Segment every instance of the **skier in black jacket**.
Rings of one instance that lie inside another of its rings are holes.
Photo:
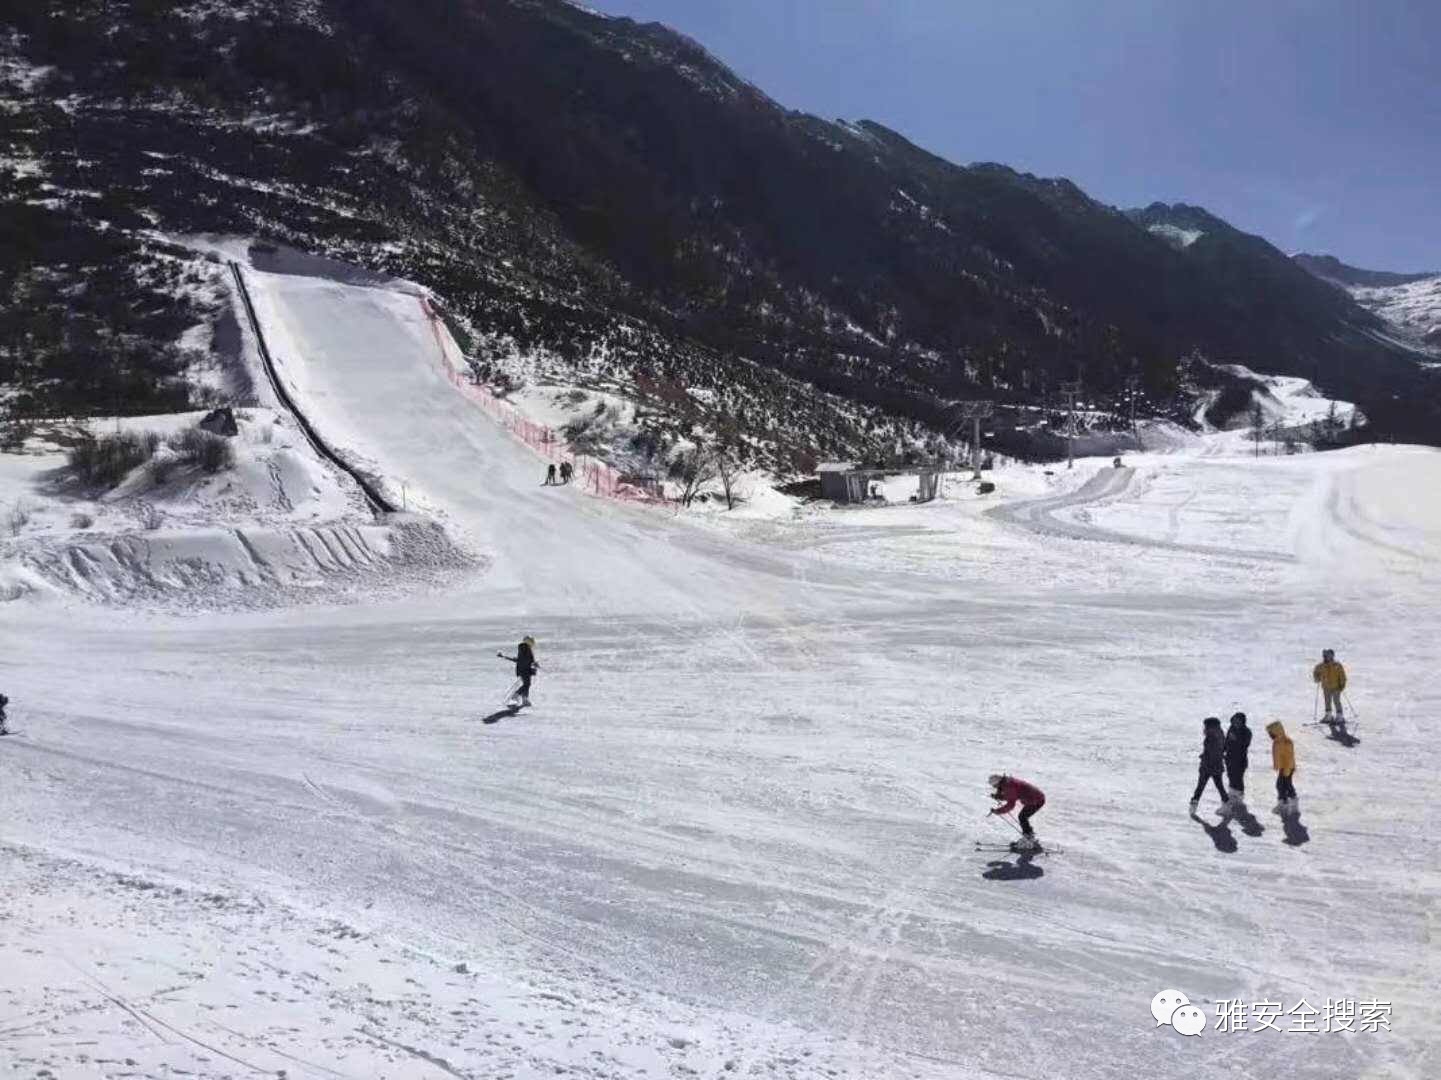
[[[1224,738],[1218,717],[1207,717],[1203,725],[1203,744],[1201,752],[1198,781],[1190,805],[1190,812],[1195,815],[1202,794],[1208,781],[1213,781],[1220,796],[1224,810],[1228,802],[1228,795],[1222,780],[1224,761]]]
[[[527,636],[517,645],[517,656],[510,657],[498,652],[497,656],[515,664],[515,673],[520,681],[520,686],[508,698],[507,703],[524,707],[530,706],[531,702],[529,697],[531,681],[539,666],[535,659],[534,651],[535,639],[531,636]]]
[[[1247,725],[1247,718],[1244,712],[1236,712],[1230,719],[1230,725],[1226,733],[1224,745],[1224,758],[1228,783],[1231,790],[1232,801],[1237,804],[1244,803],[1244,775],[1248,766],[1248,752],[1253,734]]]
[[[8,697],[0,692],[0,734],[8,734],[6,712],[6,707],[9,701]]]

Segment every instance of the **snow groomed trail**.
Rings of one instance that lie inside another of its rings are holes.
[[[0,810],[11,933],[0,938],[0,1057],[61,1076],[93,1075],[96,1042],[138,1075],[235,1076],[261,1069],[316,1076],[1100,1077],[1428,1077],[1441,1074],[1437,1004],[1436,682],[1438,535],[1434,499],[1441,455],[1386,450],[1268,461],[1151,459],[1056,501],[976,520],[986,553],[957,578],[943,565],[873,570],[832,543],[824,560],[801,547],[763,547],[567,489],[541,488],[543,466],[449,385],[415,296],[309,278],[249,274],[258,313],[289,391],[329,444],[450,526],[488,565],[458,592],[348,607],[181,619],[38,607],[3,611],[1,679],[24,737],[0,745]],[[1151,997],[1173,986],[1200,1003],[1382,998],[1392,1004],[1391,1032],[1177,1034],[1151,1020]],[[1186,817],[1202,717],[1242,708],[1253,716],[1249,826]],[[1037,827],[1067,852],[1027,863],[974,850],[1007,828],[987,819],[986,773],[1026,776],[1048,793]],[[1323,645],[1338,648],[1367,722],[1349,749],[1311,730],[1309,669]],[[1274,818],[1265,719],[1283,718],[1297,743],[1301,822]],[[527,632],[541,639],[534,711],[497,716],[509,669],[493,656]]]
[[[1135,474],[1134,468],[1122,467],[1097,470],[1077,490],[1056,496],[1003,505],[987,512],[998,519],[1022,525],[1044,535],[1159,548],[1208,556],[1222,555],[1257,561],[1290,561],[1294,558],[1289,552],[1261,550],[1235,550],[1203,544],[1186,544],[1142,534],[1131,534],[1111,529],[1099,528],[1081,520],[1066,520],[1057,516],[1059,511],[1070,511],[1116,500],[1123,495]]]

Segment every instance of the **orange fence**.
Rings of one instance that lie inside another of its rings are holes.
[[[659,491],[623,480],[621,474],[607,463],[586,455],[574,454],[561,436],[551,428],[528,419],[513,405],[499,397],[486,386],[473,383],[451,363],[446,344],[447,332],[442,329],[440,316],[425,297],[420,297],[420,304],[430,322],[437,341],[442,371],[458,390],[546,461],[557,465],[569,460],[575,471],[576,479],[589,491],[600,496],[625,500],[651,502],[663,497]]]

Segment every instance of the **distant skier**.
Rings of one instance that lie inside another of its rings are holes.
[[[0,692],[0,735],[8,734],[6,711],[6,707],[9,702],[8,697]]]
[[[1225,736],[1224,745],[1224,758],[1228,785],[1230,789],[1232,802],[1236,804],[1244,804],[1244,776],[1248,766],[1249,747],[1252,739],[1252,730],[1248,727],[1246,713],[1237,711],[1230,718],[1230,724]]]
[[[520,681],[519,685],[506,701],[506,705],[518,707],[529,707],[531,703],[529,696],[532,678],[540,670],[534,654],[535,638],[527,636],[518,644],[516,656],[510,657],[498,652],[497,657],[513,662],[515,666],[515,673]]]
[[[560,475],[561,483],[567,485],[571,482],[573,475],[573,466],[571,462],[566,461],[561,463],[560,468]]]
[[[1223,783],[1224,753],[1225,738],[1222,732],[1219,717],[1206,717],[1203,723],[1203,743],[1199,758],[1198,780],[1189,805],[1191,814],[1196,814],[1202,794],[1208,781],[1213,781],[1219,794],[1224,812],[1229,802],[1229,797]]]
[[[1322,662],[1316,665],[1313,670],[1313,681],[1319,685],[1324,695],[1325,707],[1324,722],[1344,722],[1345,718],[1342,696],[1347,684],[1347,678],[1344,666],[1336,660],[1333,649],[1324,649]]]
[[[1276,786],[1278,801],[1272,812],[1283,815],[1299,813],[1299,803],[1293,781],[1296,766],[1294,745],[1279,720],[1268,723],[1265,730],[1272,740],[1272,752],[1273,766],[1277,773]]]
[[[1018,802],[1023,807],[1018,817],[1022,836],[1014,845],[1018,851],[1035,851],[1041,846],[1030,824],[1030,818],[1045,806],[1045,795],[1040,789],[1021,779],[1001,774],[993,774],[988,778],[992,791],[992,799],[1004,801],[1004,805],[990,809],[990,814],[1001,815],[1008,814]]]
[[[554,463],[548,465],[546,475],[543,486],[552,486],[556,485],[557,479],[557,469]]]

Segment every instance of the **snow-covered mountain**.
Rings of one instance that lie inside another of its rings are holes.
[[[1293,257],[1296,262],[1317,276],[1343,289],[1363,306],[1380,317],[1404,340],[1441,356],[1441,273],[1406,274],[1362,269],[1350,266],[1330,256],[1299,254]]]
[[[0,37],[8,109],[0,118],[7,143],[0,208],[7,244],[0,287],[0,384],[19,387],[16,410],[152,412],[198,404],[181,338],[204,344],[216,311],[186,285],[210,272],[167,241],[200,233],[241,234],[345,259],[434,289],[486,375],[560,380],[643,401],[667,438],[695,425],[732,430],[779,468],[823,457],[919,450],[948,425],[947,401],[985,396],[1002,403],[996,430],[1084,366],[1088,396],[1114,406],[1134,370],[1157,411],[1181,418],[1175,361],[1192,350],[1314,380],[1347,399],[1398,402],[1378,420],[1394,432],[1425,431],[1424,393],[1396,393],[1415,365],[1374,316],[1294,267],[1269,245],[1210,218],[1160,235],[1062,179],[1039,178],[996,164],[950,164],[873,121],[835,122],[786,110],[687,38],[658,25],[600,16],[560,0],[418,1],[402,6],[383,0],[102,5],[88,0],[10,7]]]
[[[1350,291],[1357,301],[1383,318],[1410,339],[1414,339],[1435,353],[1441,354],[1441,274],[1404,284],[1373,287],[1353,287]]]

